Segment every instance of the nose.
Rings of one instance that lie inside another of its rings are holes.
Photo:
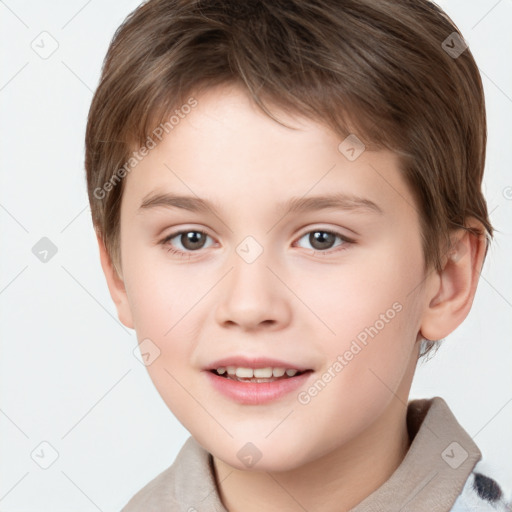
[[[282,329],[289,324],[291,319],[290,292],[276,275],[277,273],[264,253],[251,263],[247,262],[236,253],[230,260],[232,269],[222,282],[215,312],[216,321],[223,327],[238,328],[244,331],[253,331],[261,329],[274,330]]]

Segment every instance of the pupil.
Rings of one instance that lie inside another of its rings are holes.
[[[201,247],[204,242],[204,233],[199,232],[190,231],[192,232],[183,233],[181,241],[184,247],[191,250],[196,249]],[[203,238],[203,240],[200,239]]]
[[[318,249],[323,249],[330,248],[334,242],[335,238],[335,234],[321,231],[317,231],[310,234],[310,242],[312,246]],[[316,244],[319,244],[319,247],[315,247]]]

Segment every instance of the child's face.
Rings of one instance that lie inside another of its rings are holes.
[[[230,465],[243,469],[247,467],[237,454],[249,441],[263,454],[256,469],[283,470],[297,467],[358,439],[397,409],[404,410],[407,397],[418,354],[418,336],[427,302],[419,219],[414,200],[399,171],[394,153],[365,151],[352,162],[338,148],[342,140],[316,122],[277,114],[283,121],[299,128],[295,132],[276,123],[255,108],[241,90],[221,88],[196,97],[198,105],[127,175],[121,210],[121,253],[126,302],[118,305],[123,322],[136,330],[139,343],[149,337],[161,353],[147,368],[160,394],[177,418],[207,450]],[[243,403],[220,392],[212,383],[212,363],[233,356],[280,359],[293,367],[312,369],[291,392],[259,404]],[[142,203],[155,194],[182,195],[215,203],[218,213],[160,206],[141,208]],[[308,199],[336,194],[365,200],[362,204],[347,199],[343,206],[286,213],[282,206],[293,198]],[[191,232],[189,238],[177,236],[164,243],[166,237],[181,230]],[[171,248],[188,253],[182,256],[168,252]]]

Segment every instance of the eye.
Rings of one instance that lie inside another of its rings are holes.
[[[172,233],[160,242],[165,246],[167,246],[167,250],[172,253],[177,255],[184,256],[188,253],[197,251],[204,248],[205,242],[207,238],[210,238],[208,234],[201,230],[184,230]],[[180,244],[182,248],[178,247],[177,249],[173,246],[177,243]],[[175,239],[177,239],[175,243],[170,243]]]
[[[339,247],[334,252],[345,249],[347,245],[354,242],[354,241],[345,236],[340,233],[333,231],[321,229],[316,229],[306,233],[298,240],[306,239],[307,241],[315,252],[325,252],[334,247]],[[340,244],[334,245],[336,239],[342,240]]]
[[[206,239],[211,238],[205,231],[191,229],[174,232],[170,234],[160,242],[167,250],[167,251],[180,257],[191,257],[193,252],[198,252],[205,247]],[[308,232],[301,236],[298,241],[306,239],[314,252],[334,252],[345,249],[347,245],[354,243],[353,240],[335,231],[321,229],[317,229]],[[340,239],[340,243],[335,244],[336,239]],[[338,249],[330,251],[333,247]],[[299,244],[300,247],[308,248],[303,246]]]

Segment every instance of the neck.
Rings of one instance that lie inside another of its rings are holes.
[[[317,512],[339,512],[348,511],[362,501],[385,482],[401,463],[406,454],[410,444],[406,421],[407,407],[403,404],[408,401],[405,394],[405,400],[394,397],[385,412],[367,429],[361,433],[347,445],[341,446],[324,456],[298,468],[286,472],[244,471],[232,467],[213,457],[216,482],[222,502],[229,512],[254,512],[264,510],[271,512],[315,510]]]

